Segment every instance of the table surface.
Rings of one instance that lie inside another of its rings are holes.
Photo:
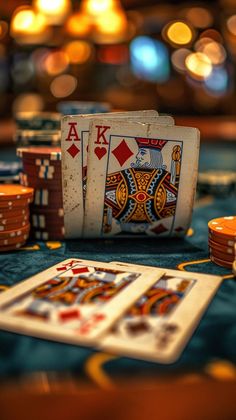
[[[148,379],[157,379],[162,382],[172,380],[202,378],[236,379],[236,282],[231,272],[212,263],[208,257],[208,220],[219,216],[236,214],[236,196],[228,197],[223,199],[207,196],[196,201],[191,227],[185,239],[168,239],[159,241],[151,238],[140,239],[88,240],[80,240],[60,242],[33,242],[17,252],[0,254],[0,289],[3,290],[67,258],[75,257],[110,262],[114,260],[170,268],[176,268],[180,270],[222,275],[224,280],[180,358],[175,364],[165,365],[116,356],[91,349],[34,338],[7,332],[0,331],[0,377],[3,383],[10,380],[19,381],[23,378],[34,378],[36,373],[44,378],[63,378],[64,382],[68,378],[85,385],[106,388],[125,381],[133,382]],[[200,160],[200,169],[212,168],[236,170],[236,162],[235,157],[236,143],[219,144],[215,146],[211,144],[202,144]],[[1,155],[1,159],[11,160],[12,154],[6,148]]]

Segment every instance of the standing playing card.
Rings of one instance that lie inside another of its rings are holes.
[[[94,115],[87,115],[67,116],[62,119],[62,165],[63,187],[64,216],[65,230],[65,234],[67,238],[77,238],[81,236],[82,232],[84,216],[84,200],[86,187],[87,157],[89,126],[92,121],[100,115],[98,114]],[[114,119],[118,118],[123,120],[135,120],[143,122],[156,122],[162,125],[174,125],[174,121],[172,117],[168,116],[158,117],[158,112],[150,110],[151,111],[145,111],[123,112],[106,114],[106,119]]]
[[[221,283],[222,278],[217,276],[187,272],[182,272],[175,270],[164,269],[165,273],[158,281],[131,306],[124,316],[119,319],[113,326],[109,333],[100,341],[100,346],[103,350],[142,359],[161,362],[162,363],[172,363],[179,357],[189,339],[193,333],[204,312],[209,304]],[[125,263],[116,263],[125,269],[129,267],[140,272],[149,267],[145,266],[132,265]]]
[[[128,268],[123,268],[116,265],[78,259],[71,259],[64,261],[2,293],[0,297],[0,328],[8,330],[55,340],[73,343],[94,343],[97,337],[105,333],[126,310],[137,299],[153,284],[162,276],[164,270],[146,270],[141,273]]]
[[[199,132],[196,128],[160,126],[152,123],[148,124],[118,120],[107,120],[106,118],[92,121],[90,130],[87,181],[85,208],[84,237],[108,237],[106,236],[144,234],[154,236],[181,236],[185,234],[190,224],[196,185],[199,149]]]

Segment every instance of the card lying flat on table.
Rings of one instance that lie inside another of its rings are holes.
[[[0,328],[7,330],[54,340],[77,344],[95,344],[100,336],[106,332],[125,311],[163,275],[163,270],[149,269],[142,272],[136,271],[129,268],[123,268],[116,265],[78,259],[69,259],[48,269],[13,287],[0,295]]]
[[[109,334],[103,337],[100,342],[100,348],[106,351],[110,351],[117,354],[164,363],[172,363],[179,357],[185,346],[193,333],[203,314],[220,285],[223,278],[216,276],[167,269],[163,269],[165,272],[161,278],[153,285],[149,289],[145,294],[134,303],[126,313],[113,326]],[[138,271],[147,270],[148,266],[142,266],[116,262],[120,267],[132,269]]]
[[[142,233],[149,236],[184,236],[190,224],[197,179],[197,174],[200,136],[198,130],[194,128],[180,127],[175,126],[171,127],[148,123],[129,122],[120,120],[109,120],[105,118],[93,120],[90,127],[88,157],[87,186],[85,204],[84,237],[134,236]]]
[[[86,186],[87,161],[89,128],[91,122],[100,117],[107,119],[120,119],[124,121],[136,120],[143,122],[154,122],[160,125],[174,125],[174,119],[169,116],[159,117],[157,112],[152,110],[146,111],[123,112],[111,113],[102,114],[67,116],[62,119],[62,139],[61,143],[62,151],[62,165],[63,187],[64,216],[65,228],[65,234],[67,238],[76,238],[81,237],[84,217],[84,201]]]

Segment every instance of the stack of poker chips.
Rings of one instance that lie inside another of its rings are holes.
[[[14,162],[10,162],[0,161],[0,184],[6,184],[19,183],[19,172],[20,172],[22,168],[21,166],[21,162],[16,161]]]
[[[22,160],[23,171],[20,175],[20,181],[23,186],[28,186],[33,187],[35,191],[34,196],[34,200],[30,208],[31,214],[31,238],[39,240],[62,240],[64,237],[64,215],[63,210],[62,187],[61,160],[61,149],[56,147],[31,147],[29,148],[17,148],[17,154]]]
[[[221,266],[232,269],[236,275],[236,216],[228,216],[224,217],[213,219],[208,223],[209,235],[208,243],[209,245],[209,252],[211,260],[215,263]]]
[[[18,146],[44,146],[51,145],[56,146],[60,145],[61,134],[60,129],[60,124],[61,116],[59,113],[41,112],[20,112],[15,115],[15,120],[17,127],[16,134],[15,132],[14,140]]]
[[[111,111],[111,106],[110,104],[106,102],[84,101],[63,101],[58,103],[57,107],[59,112],[64,115],[71,115],[86,114],[105,113]]]
[[[236,194],[236,172],[230,171],[211,170],[209,171],[199,173],[198,178],[197,189],[199,193],[204,195],[206,194],[218,196],[226,197],[231,194]]]
[[[20,186],[22,185],[8,184],[0,185],[0,252],[8,251],[17,249],[24,245],[29,236],[30,230],[29,213],[30,215],[29,205],[33,200],[33,189]]]

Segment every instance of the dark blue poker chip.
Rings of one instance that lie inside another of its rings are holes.
[[[18,174],[22,169],[22,163],[18,161],[12,162],[8,162],[0,161],[0,177],[9,177],[9,178],[13,177]]]

